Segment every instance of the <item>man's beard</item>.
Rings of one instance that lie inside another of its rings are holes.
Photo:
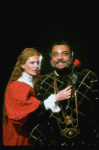
[[[58,74],[63,76],[63,75],[67,73],[71,66],[73,62],[71,58],[70,61],[71,62],[65,61],[64,62],[61,58],[61,60],[59,60],[56,62],[55,62],[54,66],[52,63],[52,66],[54,69]],[[59,63],[65,63],[67,65],[63,68],[59,68],[55,66]]]

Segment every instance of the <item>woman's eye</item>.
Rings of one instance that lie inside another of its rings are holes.
[[[37,63],[38,64],[40,64],[39,60]]]
[[[32,64],[34,64],[34,62],[29,62]]]
[[[30,64],[34,64],[35,63],[40,64],[40,62],[38,61],[36,62],[32,61],[34,62],[30,62]]]

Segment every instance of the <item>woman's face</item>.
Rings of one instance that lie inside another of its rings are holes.
[[[37,56],[32,56],[27,59],[25,64],[21,65],[21,66],[24,70],[24,72],[30,75],[37,75],[39,67],[40,67],[40,59],[39,58],[41,57]]]

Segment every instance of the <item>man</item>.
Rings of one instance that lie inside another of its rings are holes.
[[[81,68],[77,68],[73,63],[73,54],[72,50],[67,42],[61,41],[63,42],[57,43],[56,43],[52,46],[50,54],[51,58],[51,64],[54,70],[54,71],[48,74],[43,76],[38,80],[36,84],[35,89],[37,96],[38,100],[39,99],[43,102],[49,95],[54,94],[55,94],[61,90],[71,85],[72,87],[72,91],[71,98],[68,99],[57,103],[56,104],[60,109],[53,112],[51,110],[47,111],[48,115],[42,117],[41,122],[35,126],[30,134],[30,143],[31,145],[35,145],[36,143],[41,146],[43,145],[50,146],[66,146],[93,145],[97,145],[98,137],[98,106],[97,108],[98,100],[98,89],[97,91],[98,79],[97,77],[92,71],[88,70],[82,70]]]

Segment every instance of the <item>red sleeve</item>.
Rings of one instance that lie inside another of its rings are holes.
[[[8,87],[6,93],[6,100],[5,98],[6,108],[7,114],[9,119],[11,119],[17,123],[22,123],[23,125],[26,121],[27,116],[31,113],[35,111],[39,106],[40,105],[40,101],[34,96],[36,96],[35,93],[34,89],[28,85],[22,82],[17,81],[13,81]]]

